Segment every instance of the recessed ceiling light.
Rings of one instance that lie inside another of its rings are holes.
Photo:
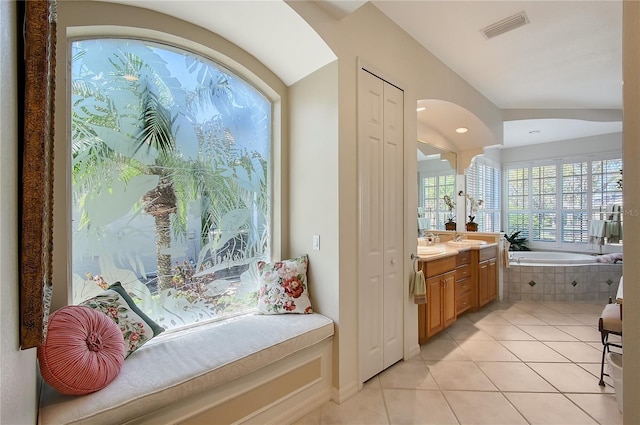
[[[468,128],[464,127],[460,127],[455,130],[455,131],[460,134],[466,133],[468,130]]]
[[[540,130],[533,130],[529,131],[529,134],[535,134],[540,133]]]
[[[420,112],[426,110],[426,107],[418,107],[417,110],[417,112]]]

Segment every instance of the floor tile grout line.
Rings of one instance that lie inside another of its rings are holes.
[[[457,415],[450,401],[445,394],[444,391],[441,391],[442,396],[444,399],[455,418],[459,425],[464,425],[459,417],[458,413]]]
[[[519,363],[525,364],[527,367],[545,382],[547,382],[550,386],[556,390],[556,392],[534,392],[540,394],[560,394],[573,405],[586,415],[597,423],[599,422],[585,410],[566,395],[569,394],[573,394],[568,392],[566,393],[562,391],[547,380],[534,369],[525,361],[523,360],[502,343],[502,341],[494,338],[494,340],[519,359]],[[535,342],[539,342],[559,355],[567,360],[567,362],[528,362],[531,363],[560,363],[565,364],[565,363],[574,365],[587,372],[590,373],[579,364],[546,344],[544,342],[580,342],[588,346],[587,342],[574,337],[561,329],[557,329],[575,340],[571,341],[548,341],[540,340],[536,337],[528,333],[523,329],[522,329],[516,324],[510,322],[511,324],[532,337]],[[523,414],[511,401],[504,393],[533,393],[530,391],[502,391],[497,385],[482,369],[472,357],[471,362],[475,364],[475,365],[481,372],[498,390],[498,391],[507,401],[523,418],[528,423],[530,423]],[[459,340],[453,339],[456,345],[464,351],[466,352],[459,342]],[[586,394],[600,394],[605,397],[608,393],[597,393],[587,392]],[[555,325],[550,324],[546,325],[536,325],[539,326],[550,326],[555,328]],[[477,390],[467,390],[471,392],[480,392]],[[455,415],[455,411],[452,408],[452,410]],[[459,422],[461,421],[456,416]],[[564,314],[563,312],[558,314]],[[439,385],[436,380],[436,384]],[[457,391],[463,391],[462,389]],[[505,318],[505,320],[509,320]],[[443,392],[443,396],[445,397]]]
[[[526,363],[526,360],[524,360],[515,353],[512,351],[500,341],[497,341],[506,349],[519,359],[521,362]],[[549,361],[545,362],[546,363],[567,363],[572,361],[565,356],[560,353],[555,352],[567,360],[566,362],[558,361],[553,362]],[[535,341],[522,341],[525,342],[538,342],[545,346],[547,346],[536,338]],[[510,341],[506,341],[504,342],[508,342]],[[548,348],[552,349],[549,347],[548,347]]]
[[[578,367],[597,379],[592,372],[582,366],[588,364],[600,364],[593,362],[584,362],[580,363],[569,358],[552,347],[547,343],[562,342],[578,342],[591,347],[597,351],[600,351],[588,341],[577,338],[573,341],[541,340],[523,330],[518,326],[549,326],[553,327],[560,326],[589,326],[588,324],[580,325],[555,325],[551,323],[544,325],[527,325],[514,323],[505,318],[509,326],[513,326],[533,338],[530,342],[539,342],[567,360],[566,362],[528,362],[523,360],[506,346],[504,342],[511,342],[515,341],[496,338],[476,325],[483,317],[478,316],[476,321],[470,321],[469,325],[474,326],[478,331],[482,331],[489,336],[491,340],[470,338],[462,339],[457,339],[452,335],[448,334],[442,341],[453,341],[452,350],[438,356],[442,358],[436,360],[428,360],[422,357],[422,351],[415,358],[420,361],[433,380],[437,389],[421,388],[404,388],[386,387],[378,374],[378,388],[383,401],[387,423],[392,423],[388,400],[385,396],[385,390],[396,390],[434,392],[438,392],[445,401],[448,408],[457,422],[461,424],[463,423],[446,396],[445,392],[499,393],[507,402],[523,419],[527,423],[531,423],[510,399],[506,395],[515,393],[526,394],[562,394],[563,398],[592,420],[598,423],[597,419],[584,409],[569,396],[575,394],[596,395],[604,397],[615,397],[615,393],[587,392],[562,392],[530,366],[534,363],[572,364]],[[430,367],[427,363],[453,362],[456,361],[472,363],[491,384],[495,387],[496,391],[477,389],[479,390],[443,389],[441,385],[430,372]],[[555,392],[545,391],[503,391],[496,384],[478,364],[484,362],[511,364],[523,364],[550,387],[556,390]],[[462,342],[471,340],[490,342],[496,342],[514,356],[517,361],[495,360],[475,360],[462,346]],[[445,360],[443,357],[455,349],[460,349],[468,359],[464,360]],[[321,408],[319,422],[323,425],[324,407]],[[495,309],[486,314],[494,313],[501,317],[499,312],[503,310]],[[509,308],[518,308],[514,303],[509,304]],[[532,312],[521,310],[526,314],[534,316]],[[570,315],[557,310],[557,314]],[[557,329],[572,337],[574,337],[561,329]],[[535,303],[541,306],[545,303]],[[613,387],[607,383],[607,387]]]
[[[586,414],[589,418],[593,419],[595,423],[600,424],[600,422],[588,412],[575,402],[571,398],[566,395],[569,394],[581,394],[579,393],[562,393],[563,396],[571,403]]]
[[[383,402],[384,407],[388,424],[392,424],[390,415],[388,405],[386,398],[384,394],[384,389],[382,385],[382,380],[380,380],[380,391]]]

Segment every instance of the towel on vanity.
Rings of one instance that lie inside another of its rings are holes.
[[[510,257],[509,259],[510,242],[506,241],[504,241],[504,245],[502,253],[503,266],[506,268],[510,268]]]
[[[606,221],[602,220],[591,220],[589,226],[588,236],[589,238],[589,242],[593,244],[603,245],[604,241],[606,225]]]
[[[410,292],[414,297],[414,304],[427,304],[426,293],[426,281],[422,270],[414,272],[411,276],[410,281]]]

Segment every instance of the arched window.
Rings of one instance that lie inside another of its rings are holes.
[[[100,292],[108,285],[120,281],[144,311],[165,328],[179,327],[199,321],[229,316],[253,308],[256,298],[255,259],[268,259],[270,248],[271,102],[250,84],[219,64],[192,52],[149,41],[119,38],[77,40],[72,42],[71,86],[72,252],[73,302],[78,303]]]

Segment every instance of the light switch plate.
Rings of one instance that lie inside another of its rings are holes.
[[[313,250],[320,250],[320,235],[314,234],[312,240],[312,244]]]

